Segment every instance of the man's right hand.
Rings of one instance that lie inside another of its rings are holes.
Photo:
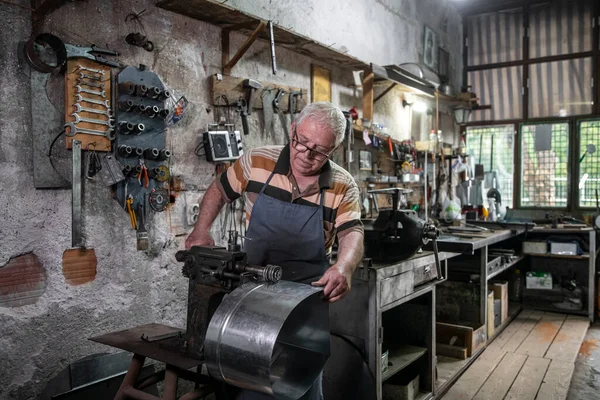
[[[214,246],[215,242],[208,231],[194,231],[186,238],[185,245],[185,249],[189,249],[193,246]]]

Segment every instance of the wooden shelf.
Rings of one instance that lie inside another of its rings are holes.
[[[422,356],[427,352],[426,348],[407,345],[403,345],[389,350],[388,363],[390,364],[387,371],[382,374],[382,382],[383,382],[406,367],[411,364]]]
[[[587,260],[589,260],[589,254],[579,255],[566,255],[552,254],[549,253],[545,254],[525,254],[532,257],[554,258],[563,259]]]
[[[158,7],[221,27],[230,31],[236,31],[250,36],[260,23],[265,21],[261,18],[241,11],[227,4],[221,0],[162,0],[155,3]],[[273,30],[275,45],[283,47],[295,52],[323,62],[327,64],[353,69],[369,69],[369,64],[302,35],[289,30],[273,23]],[[269,33],[264,28],[257,36],[262,39],[269,41]]]

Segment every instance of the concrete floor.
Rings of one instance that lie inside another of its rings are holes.
[[[598,399],[598,393],[600,389],[600,322],[596,322],[589,328],[581,347],[576,361],[575,368],[568,394],[567,400],[587,400]]]

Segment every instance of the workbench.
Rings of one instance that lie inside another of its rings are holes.
[[[426,250],[404,261],[393,263],[375,263],[370,266],[359,267],[354,273],[351,292],[343,301],[332,304],[330,308],[330,326],[333,336],[343,336],[345,341],[351,341],[362,354],[375,386],[376,399],[381,400],[384,382],[393,382],[395,377],[418,372],[420,382],[417,400],[439,398],[481,352],[483,348],[459,366],[442,383],[437,379],[436,370],[440,368],[436,355],[436,287],[446,281],[448,274],[452,274],[452,260],[462,254],[480,254],[480,281],[482,298],[479,316],[482,321],[487,321],[487,280],[503,271],[498,269],[488,274],[487,247],[522,234],[524,229],[489,231],[477,238],[458,238],[442,235],[438,243],[440,250],[439,256],[443,272],[443,279],[430,281],[415,285],[416,272],[425,268],[435,269],[435,258],[433,252]],[[336,383],[334,388],[328,388],[327,368],[324,383],[325,396],[332,400],[353,397],[344,389],[351,390],[353,382]],[[338,368],[349,371],[360,369],[362,365],[350,365],[345,359]],[[388,367],[385,372],[381,356],[388,350]],[[338,362],[332,349],[332,363]],[[505,265],[503,270],[513,266]],[[502,330],[497,329],[495,336]]]

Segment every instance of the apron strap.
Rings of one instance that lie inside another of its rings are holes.
[[[262,187],[260,192],[259,193],[259,194],[263,194],[265,191],[265,190],[269,184],[271,180],[274,175],[274,172],[272,172],[268,178],[265,183]]]

